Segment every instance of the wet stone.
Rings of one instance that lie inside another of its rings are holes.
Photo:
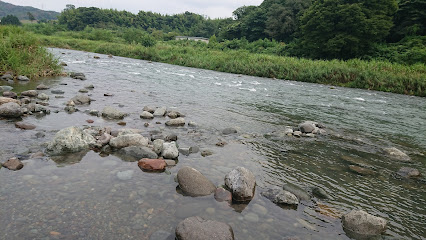
[[[351,171],[361,175],[367,176],[368,175],[375,175],[376,173],[375,171],[370,169],[364,168],[357,166],[353,165],[349,165],[349,168]]]
[[[64,94],[65,92],[61,90],[51,90],[51,93],[54,94]]]
[[[217,201],[220,202],[226,201],[231,202],[232,200],[232,196],[231,192],[227,190],[222,187],[216,188],[214,196]]]
[[[300,201],[308,201],[310,200],[310,196],[309,195],[305,190],[300,187],[296,185],[291,183],[286,183],[288,184],[284,184],[283,189],[294,194],[299,200]]]
[[[407,178],[416,178],[421,176],[421,174],[419,170],[414,168],[406,167],[401,167],[396,173],[396,174],[398,177]]]
[[[228,240],[234,240],[234,234],[232,228],[228,224],[220,222],[209,220],[205,220],[200,217],[195,216],[186,219],[179,223],[176,228],[176,240],[195,240],[193,239],[201,240],[209,240],[213,239]]]
[[[164,171],[166,166],[166,162],[162,159],[149,159],[146,158],[139,160],[138,165],[142,170],[149,171]]]
[[[228,135],[232,134],[237,133],[237,130],[234,128],[226,128],[222,130],[222,134],[227,135]]]
[[[18,158],[11,158],[4,163],[1,165],[4,167],[14,171],[22,169],[24,165],[23,164]]]
[[[160,230],[155,232],[149,237],[149,240],[169,240],[172,234],[169,232],[164,231]]]
[[[21,122],[16,122],[15,125],[15,127],[25,130],[31,130],[36,128],[36,126],[32,124]]]

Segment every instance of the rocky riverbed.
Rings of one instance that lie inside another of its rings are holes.
[[[364,91],[344,89],[329,89],[324,86],[295,84],[283,81],[281,85],[271,80],[225,74],[100,55],[55,49],[55,53],[67,63],[65,70],[73,73],[66,77],[48,79],[35,83],[31,81],[4,82],[0,111],[2,118],[0,125],[2,145],[0,155],[4,167],[0,169],[1,195],[0,215],[10,217],[0,219],[0,228],[4,239],[62,239],[174,239],[209,238],[213,233],[228,239],[328,239],[364,238],[364,234],[401,238],[422,239],[425,213],[425,158],[421,146],[426,146],[426,140],[416,137],[417,132],[390,123],[370,122],[378,118],[379,110],[388,111],[386,103],[379,109],[370,108],[357,98],[369,96],[378,104],[385,99],[394,107],[393,96],[401,101],[412,102],[412,111],[426,105],[423,99]],[[311,99],[324,94],[335,94],[337,90],[341,96],[355,96],[353,101],[360,102],[359,118],[342,114],[357,105],[348,101],[345,105],[319,112],[323,104],[338,105],[332,96],[323,101]],[[293,107],[275,103],[287,87],[301,92],[287,96],[294,100]],[[397,118],[406,126],[416,125],[420,130],[426,127],[411,122],[412,118],[391,115],[389,119]],[[419,112],[415,118],[424,118],[425,114]]]

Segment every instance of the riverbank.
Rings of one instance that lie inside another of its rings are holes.
[[[39,42],[36,36],[17,27],[7,26],[0,26],[0,73],[14,73],[10,75],[25,76],[32,79],[36,79],[42,77],[59,75],[61,72],[61,68],[58,64],[58,62]]]
[[[146,60],[190,67],[254,76],[324,84],[347,87],[366,89],[426,97],[426,69],[424,64],[418,64],[409,66],[380,61],[350,60],[346,61],[334,60],[329,61],[319,60],[312,60],[290,57],[284,57],[262,54],[255,54],[237,50],[223,51],[201,48],[170,45],[165,42],[161,42],[152,47],[144,47],[140,45],[135,45],[78,39],[73,39],[54,36],[37,35],[43,45],[51,47],[65,48]]]

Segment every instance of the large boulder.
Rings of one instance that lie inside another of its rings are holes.
[[[164,144],[163,142],[163,147],[161,155],[164,157],[162,158],[171,159],[177,159],[179,155],[179,152],[175,142],[171,142],[169,143],[165,142]]]
[[[291,205],[298,205],[299,201],[297,197],[293,194],[290,192],[283,190],[279,188],[271,188],[273,189],[268,189],[268,190],[261,193],[261,195],[268,199],[274,203],[276,204]]]
[[[227,187],[231,190],[233,196],[233,200],[239,202],[243,202],[250,201],[254,196],[256,182],[254,174],[249,170],[243,167],[238,167],[229,172],[225,177],[225,183]]]
[[[81,94],[77,95],[71,99],[76,105],[81,105],[90,104],[91,102],[91,98],[89,96]]]
[[[139,134],[126,134],[124,135],[120,135],[116,137],[111,139],[109,143],[111,147],[118,148],[124,148],[130,146],[147,146],[148,144],[148,139]]]
[[[386,230],[387,225],[387,221],[383,218],[374,216],[364,211],[360,210],[352,210],[352,211],[344,215],[342,218],[343,227],[345,231],[349,231],[350,233],[354,233],[362,235],[367,235],[369,236],[374,235],[378,235],[382,233]]]
[[[96,144],[96,139],[91,135],[85,132],[81,129],[77,127],[69,127],[59,131],[51,142],[48,143],[46,150],[50,155],[61,155],[66,153],[70,153],[77,152],[88,149]]]
[[[158,155],[153,151],[150,148],[142,146],[130,146],[128,147],[127,147],[120,149],[118,153],[124,156],[126,157],[124,158],[131,160],[131,161],[135,161],[139,160],[143,158],[147,158],[154,159],[158,158]]]
[[[180,117],[178,118],[172,119],[166,122],[165,125],[168,126],[184,126],[185,124],[185,119]]]
[[[103,110],[102,112],[102,116],[105,118],[112,119],[123,119],[127,114],[120,111],[110,106],[106,106]]]
[[[384,150],[385,154],[394,159],[404,162],[410,162],[411,160],[411,158],[406,154],[400,150],[394,147],[390,148],[385,148]]]
[[[205,220],[202,218],[197,216],[193,216],[185,219],[178,224],[175,232],[177,240],[230,240],[234,240],[234,234],[232,228],[228,224],[220,222],[209,220]]]
[[[22,116],[23,114],[23,112],[19,104],[18,104],[14,102],[10,102],[0,105],[0,117],[13,118],[17,118]]]
[[[216,190],[216,186],[196,169],[189,167],[183,167],[178,171],[177,175],[177,179],[180,187],[184,193],[193,196],[204,196],[212,194]]]

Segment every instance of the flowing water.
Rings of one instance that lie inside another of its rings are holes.
[[[401,167],[413,167],[426,175],[426,99],[387,93],[236,75],[117,57],[111,58],[98,54],[101,59],[94,59],[92,53],[52,48],[53,53],[69,65],[64,70],[86,73],[87,81],[61,77],[24,85],[14,84],[16,91],[31,89],[42,82],[52,88],[44,91],[50,96],[50,114],[45,116],[33,115],[24,118],[24,122],[35,124],[38,128],[26,131],[15,128],[13,120],[0,120],[0,157],[2,162],[13,156],[24,158],[30,154],[44,149],[44,143],[52,139],[56,132],[64,127],[88,125],[87,119],[94,120],[93,126],[110,126],[115,129],[124,128],[115,122],[84,114],[85,109],[102,110],[105,105],[113,106],[130,115],[124,119],[128,128],[142,129],[144,135],[158,131],[177,134],[179,147],[197,146],[214,152],[212,156],[202,157],[199,153],[179,157],[178,165],[163,173],[143,173],[134,162],[127,162],[114,155],[105,156],[91,151],[71,155],[56,162],[49,158],[24,160],[24,169],[15,172],[0,168],[0,239],[174,239],[174,230],[177,224],[186,217],[198,215],[204,218],[225,222],[231,225],[237,239],[350,239],[343,230],[339,216],[353,209],[363,209],[372,214],[387,219],[390,225],[382,238],[409,239],[426,239],[426,186],[424,178],[416,180],[395,179],[393,173]],[[192,198],[181,194],[173,178],[183,165],[196,168],[217,185],[224,185],[224,175],[237,166],[243,166],[255,173],[257,184],[255,197],[249,204],[241,205],[216,202],[213,196]],[[298,205],[297,209],[281,208],[260,195],[263,190],[290,182],[306,189],[316,186],[325,189],[334,199],[328,200],[313,199]],[[186,121],[195,121],[199,127],[168,128],[164,126],[165,118],[157,118],[151,121],[139,119],[139,115],[145,105],[154,106],[166,106],[184,113]],[[298,138],[273,134],[289,126],[296,126],[304,120],[318,121],[326,125],[328,134],[311,138]],[[89,93],[95,101],[89,106],[78,107],[82,111],[71,114],[64,113],[65,102],[75,96],[87,83],[96,86]],[[376,174],[372,176],[362,176],[349,171],[345,156],[354,158],[374,167]],[[413,159],[411,163],[398,162],[384,155],[382,148],[395,147],[404,151]],[[235,127],[238,134],[223,136],[220,131],[227,127]],[[65,90],[64,98],[55,98],[51,90]],[[229,143],[222,148],[214,145],[220,141]],[[123,172],[128,174],[125,178],[117,178]],[[103,93],[113,93],[113,97],[106,97]],[[149,127],[142,126],[146,122],[151,122]]]

